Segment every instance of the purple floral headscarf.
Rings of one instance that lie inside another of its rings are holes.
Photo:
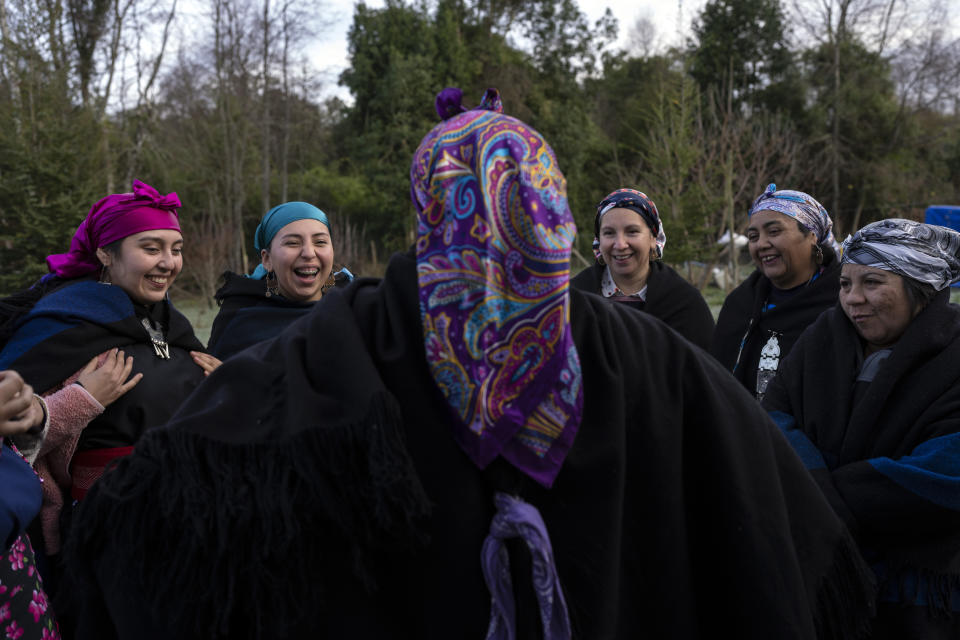
[[[450,99],[449,91],[438,96],[438,112],[449,117],[424,138],[415,154],[411,169],[412,199],[419,212],[416,247],[419,293],[426,354],[431,373],[454,415],[455,439],[480,469],[500,455],[542,485],[551,487],[573,442],[581,417],[583,400],[580,363],[569,326],[569,261],[576,230],[566,197],[566,183],[552,151],[540,134],[519,120],[502,114],[497,90],[490,89],[479,108],[465,111],[440,103],[439,98]]]

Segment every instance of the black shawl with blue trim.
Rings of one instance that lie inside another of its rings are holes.
[[[180,404],[203,379],[203,371],[192,360],[189,350],[204,350],[188,320],[166,300],[138,311],[129,297],[120,287],[82,279],[71,281],[45,295],[18,322],[17,329],[0,353],[0,369],[15,369],[39,393],[53,389],[82,368],[94,357],[112,348],[119,348],[134,358],[132,374],[143,373],[144,378],[83,430],[78,450],[132,445],[146,429],[164,424]],[[148,315],[165,325],[170,359],[156,357],[149,335],[140,321]]]
[[[881,578],[881,597],[925,605],[941,615],[954,610],[954,631],[960,631],[956,615],[960,612],[960,307],[949,304],[949,291],[942,291],[915,317],[857,403],[853,390],[861,360],[860,338],[839,305],[825,312],[797,343],[782,365],[763,402],[788,436],[839,515],[846,521]],[[915,631],[917,637],[933,637],[930,630]]]

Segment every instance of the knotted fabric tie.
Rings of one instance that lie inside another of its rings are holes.
[[[487,640],[514,640],[516,636],[516,607],[510,573],[509,556],[502,540],[521,536],[531,552],[533,584],[539,606],[545,640],[558,640],[572,638],[568,613],[555,564],[549,536],[544,522],[537,508],[517,497],[498,492],[493,497],[498,510],[491,523],[490,532],[484,542],[481,555],[482,567],[487,585],[491,595],[491,613]]]

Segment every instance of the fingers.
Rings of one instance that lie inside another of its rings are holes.
[[[99,356],[94,356],[81,371],[81,376],[85,374],[93,372],[97,367]]]
[[[141,372],[131,377],[134,361],[133,356],[126,356],[125,352],[117,347],[107,352],[100,367],[92,371],[85,369],[78,379],[81,384],[102,406],[107,407],[120,397],[139,383],[143,376]]]
[[[223,363],[219,359],[209,354],[195,351],[191,351],[190,353],[195,363],[203,369],[206,377]]]
[[[15,371],[0,371],[0,435],[5,436],[21,433],[32,427],[34,423],[31,410],[34,403],[32,386],[24,384],[23,379]]]
[[[126,382],[120,385],[118,389],[119,392],[118,397],[126,393],[140,382],[143,378],[143,373],[137,373]]]
[[[10,370],[0,371],[0,405],[15,397],[20,393],[24,383],[22,378],[16,371]]]

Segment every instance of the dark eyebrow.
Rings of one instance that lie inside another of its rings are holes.
[[[141,244],[149,242],[153,242],[163,244],[164,240],[159,237],[141,237],[137,240],[139,244]],[[183,239],[181,238],[176,240],[171,244],[183,243]]]
[[[773,219],[775,220],[770,220],[765,223],[761,225],[761,228],[766,229],[770,227],[775,225],[779,225],[784,224],[782,220]],[[747,229],[748,232],[752,230],[756,231],[758,227],[754,225],[750,225]]]

